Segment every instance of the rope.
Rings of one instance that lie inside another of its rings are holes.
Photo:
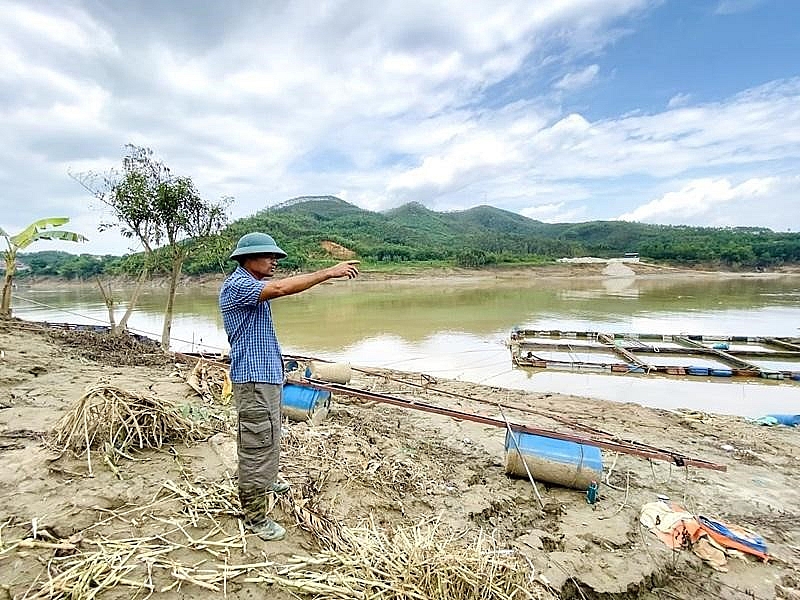
[[[511,428],[510,424],[503,411],[498,401],[497,406],[505,423],[508,435],[510,436],[521,461],[525,469],[526,473],[542,508],[544,508],[545,504],[540,494],[537,486],[528,465]]]
[[[618,491],[622,491],[622,489],[616,487],[610,483],[610,477],[615,467],[620,454],[619,452],[615,452],[613,461],[606,474],[605,475],[605,484],[609,487]]]
[[[101,319],[59,307],[54,306],[22,296],[15,295],[14,298],[26,301],[35,305],[41,306],[52,310],[69,314],[88,320],[100,323],[110,327],[110,322],[106,319]],[[159,334],[133,327],[127,327],[128,330],[157,339],[161,337]],[[197,343],[193,340],[188,340],[180,338],[174,336],[170,336],[170,341],[175,341],[193,345]],[[202,344],[205,347],[212,350],[217,350],[221,353],[224,352],[224,348],[217,347],[212,345]]]
[[[515,370],[516,369],[512,368],[510,369],[506,369],[500,372],[482,379],[482,383],[485,384],[485,382],[497,377],[511,373],[515,371]]]
[[[620,513],[627,504],[630,488],[630,470],[627,471],[625,494],[624,498],[622,502],[615,512],[609,515],[601,515],[597,517],[599,521],[600,520],[610,519]]]
[[[49,305],[32,299],[17,295],[13,298],[25,301],[40,306],[68,314],[72,314],[81,318],[109,325],[108,321],[104,319],[100,319],[86,315],[70,310]]]
[[[672,473],[672,463],[669,463],[669,472],[666,480],[662,482],[658,481],[656,476],[654,464],[652,459],[648,459],[650,466],[654,484],[659,485],[663,485],[667,484],[671,481]]]

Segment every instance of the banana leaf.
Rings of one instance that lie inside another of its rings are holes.
[[[51,228],[59,227],[69,222],[69,219],[65,217],[52,217],[37,220],[22,231],[13,236],[9,236],[4,231],[2,235],[8,238],[13,245],[21,249],[25,248],[37,240],[45,239],[49,240],[82,241],[86,241],[86,238],[80,234],[72,232],[56,230],[51,230]]]

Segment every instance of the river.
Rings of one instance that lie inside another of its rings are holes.
[[[505,342],[512,327],[633,333],[775,336],[800,336],[800,277],[750,278],[668,277],[664,278],[538,279],[534,273],[530,278],[499,278],[486,280],[344,281],[329,282],[299,295],[272,301],[277,330],[285,353],[319,357],[365,367],[381,367],[422,372],[434,377],[453,378],[495,386],[554,393],[565,393],[671,409],[682,408],[754,417],[770,413],[800,413],[800,383],[730,380],[685,380],[628,375],[612,375],[512,368]],[[89,285],[46,288],[21,286],[15,293],[15,316],[30,320],[92,324],[107,321],[107,312],[98,289]],[[217,352],[228,349],[214,289],[183,287],[176,297],[172,349]],[[129,323],[133,330],[159,337],[166,292],[158,289],[145,291]],[[120,289],[113,293],[122,302],[130,290]]]

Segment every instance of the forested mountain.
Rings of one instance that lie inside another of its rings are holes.
[[[330,258],[321,244],[328,240],[352,250],[363,262],[444,262],[467,267],[505,263],[533,262],[586,255],[613,257],[628,252],[638,252],[642,258],[684,264],[716,264],[728,267],[766,267],[800,262],[800,233],[778,233],[762,228],[706,228],[652,225],[614,221],[548,224],[490,206],[478,206],[465,211],[435,212],[418,203],[410,203],[385,212],[367,211],[333,196],[296,198],[231,223],[222,234],[228,241],[223,248],[232,248],[240,235],[253,231],[269,232],[290,255],[282,263],[289,268],[303,268]],[[20,256],[31,274],[52,274],[70,277],[86,277],[100,272],[111,273],[134,272],[141,262],[139,256],[117,257],[94,257],[56,252],[39,252]],[[226,267],[226,253],[213,250],[213,245],[195,254],[183,268],[189,274],[217,272]]]

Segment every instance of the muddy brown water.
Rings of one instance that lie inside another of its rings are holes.
[[[505,342],[512,327],[635,333],[776,336],[800,336],[800,277],[710,279],[706,277],[543,279],[534,276],[473,280],[428,279],[423,281],[339,281],[321,285],[302,294],[273,301],[273,311],[284,352],[351,363],[363,367],[382,367],[423,372],[433,377],[453,378],[496,386],[542,392],[566,393],[670,409],[682,408],[755,417],[771,413],[800,413],[800,383],[699,379],[652,378],[639,375],[615,375],[512,368]],[[33,289],[21,285],[15,296],[15,315],[25,319],[92,324],[106,322],[107,313],[98,289],[90,285],[48,289],[41,286]],[[172,347],[178,350],[218,352],[228,348],[217,306],[217,291],[213,287],[180,289],[176,299]],[[158,337],[167,293],[157,288],[144,293],[129,325],[135,330]],[[122,304],[130,289],[120,288],[113,293]]]

